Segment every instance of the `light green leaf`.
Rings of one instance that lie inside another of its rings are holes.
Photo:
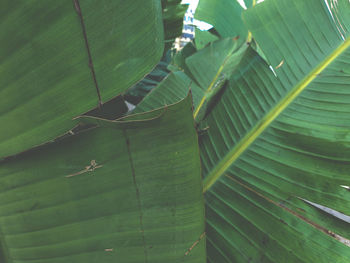
[[[150,113],[134,116],[118,121],[98,120],[103,127],[96,128],[17,156],[1,163],[0,170],[0,257],[2,263],[26,262],[36,263],[91,262],[153,262],[189,262],[204,263],[206,259],[204,229],[204,214],[200,172],[199,150],[192,115],[190,97],[177,104],[157,111],[158,118],[149,121],[145,120]]]
[[[0,158],[20,152],[53,139],[73,127],[72,118],[89,110],[123,92],[150,71],[159,60],[163,51],[163,28],[161,16],[161,6],[159,1],[147,0],[124,1],[120,0],[105,0],[101,1],[91,0],[79,1],[67,0],[55,1],[51,0],[15,1],[6,0],[1,2],[0,47],[0,92],[1,96],[0,107]]]

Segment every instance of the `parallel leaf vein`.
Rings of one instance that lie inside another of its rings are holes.
[[[204,180],[203,187],[203,192],[206,192],[229,168],[241,155],[260,135],[282,112],[285,109],[291,104],[310,83],[338,57],[348,48],[350,47],[350,38],[348,38],[337,48],[324,60],[316,67],[303,79],[274,107],[252,128],[233,149],[229,152],[208,175]]]

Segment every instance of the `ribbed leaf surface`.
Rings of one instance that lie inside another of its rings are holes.
[[[124,95],[125,99],[130,102],[136,105],[153,89],[158,86],[163,79],[169,75],[170,71],[168,68],[169,64],[171,61],[171,50],[169,50],[162,58],[161,60],[150,73],[128,90]]]
[[[195,18],[206,22],[214,26],[215,30],[219,33],[221,37],[235,37],[239,36],[242,42],[246,37],[248,32],[241,18],[242,13],[243,9],[241,5],[235,0],[200,0],[195,14]]]
[[[195,83],[191,82],[191,80],[186,74],[181,71],[176,71],[178,72],[173,72],[165,79],[155,88],[151,92],[148,96],[147,96],[140,102],[132,113],[137,113],[144,112],[156,109],[168,105],[173,104],[181,100],[187,96],[189,92],[191,87],[193,88],[192,92],[193,96],[197,94],[193,92],[199,92],[202,94],[201,90]],[[197,98],[197,102],[202,97],[196,96],[193,99]]]
[[[176,55],[174,64],[178,67],[174,70],[182,69],[184,72],[180,71],[176,71],[160,83],[158,87],[141,102],[135,110],[137,112],[142,112],[146,110],[154,109],[165,105],[174,103],[185,97],[191,88],[193,99],[194,115],[196,122],[200,121],[208,111],[217,94],[221,91],[227,81],[239,63],[246,50],[246,45],[238,47],[237,39],[225,38],[211,43],[206,47],[197,52],[190,49],[194,53],[187,57],[180,52]]]
[[[350,143],[349,131],[350,95],[349,90],[350,54],[348,34],[350,2],[337,0],[339,6],[330,13],[323,1],[304,1],[270,0],[256,6],[245,14],[245,20],[260,46],[275,69],[277,76],[270,70],[268,65],[251,49],[240,65],[240,73],[234,76],[221,99],[210,115],[201,125],[209,128],[200,138],[207,206],[208,257],[211,262],[348,262],[350,258],[350,249],[345,245],[348,241],[335,234],[349,238],[349,224],[308,205],[297,197],[326,206],[348,215],[350,195],[341,185],[349,185]]]
[[[138,121],[132,121],[133,117],[117,122],[98,120],[106,126],[81,133],[2,162],[0,168],[0,261],[4,263],[23,263],[104,262],[194,262],[205,263],[204,215],[197,138],[194,128],[190,98],[181,102],[164,109],[137,117]],[[153,120],[144,120],[152,115]]]
[[[124,91],[150,71],[159,60],[163,51],[163,28],[161,16],[161,6],[159,1],[147,0],[124,1],[66,0],[55,1],[51,0],[19,1],[6,0],[1,2],[0,42],[0,120],[2,124],[0,130],[0,158],[20,152],[53,139],[73,127],[72,118],[98,106],[99,100],[104,102]]]

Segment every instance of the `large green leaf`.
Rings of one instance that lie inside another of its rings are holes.
[[[343,211],[348,209],[349,193],[340,187],[341,184],[349,185],[350,181],[345,171],[350,168],[348,163],[321,159],[307,152],[290,147],[290,143],[300,142],[298,137],[293,132],[276,135],[277,128],[274,124],[264,133],[232,164],[206,193],[207,213],[208,254],[209,262],[246,262],[250,260],[260,262],[315,262],[319,256],[318,262],[346,262],[350,259],[349,249],[331,237],[326,235],[305,222],[306,217],[330,230],[347,237],[349,236],[348,224],[321,213],[309,207],[295,196],[298,196],[324,203]],[[201,153],[204,177],[208,175],[224,159],[256,121],[264,115],[264,111],[275,103],[282,89],[282,85],[270,70],[268,65],[251,49],[241,65],[242,71],[231,80],[220,101],[201,125],[209,128],[200,136]],[[293,116],[295,114],[292,110],[288,113]],[[330,247],[335,252],[327,251]],[[297,212],[300,217],[292,213]],[[312,140],[308,145],[313,145]]]
[[[183,23],[184,15],[189,5],[182,4],[180,0],[162,0],[163,17],[164,31],[164,37],[165,45],[164,54],[161,60],[151,72],[143,79],[134,86],[127,91],[125,98],[130,102],[136,105],[146,96],[148,92],[158,85],[161,80],[165,78],[169,73],[168,66],[171,60],[172,51],[171,48],[174,42],[177,37],[181,36],[183,27]]]
[[[159,84],[152,93],[141,102],[141,106],[136,109],[136,112],[153,109],[173,103],[186,96],[190,88],[193,95],[194,117],[197,123],[205,116],[210,109],[213,102],[224,86],[227,80],[235,70],[246,50],[246,45],[239,47],[236,39],[226,38],[211,43],[205,48],[186,57],[185,54],[180,53],[176,55],[175,64],[183,71],[173,73]]]
[[[110,121],[89,117],[85,118],[97,121],[100,127],[79,134],[3,161],[0,166],[0,254],[2,263],[27,262],[35,263],[84,262],[150,262],[194,262],[205,263],[204,212],[200,172],[199,152],[196,133],[194,129],[190,97],[177,104],[152,112],[129,117],[118,121]]]
[[[350,3],[346,0],[334,2],[330,12],[325,2],[317,0],[308,1],[268,0],[247,11],[244,18],[250,30],[275,70],[275,75],[255,51],[250,50],[240,65],[240,71],[232,78],[220,101],[201,125],[209,128],[200,138],[201,152],[207,208],[208,262],[350,262],[349,242],[342,237],[350,238],[349,224],[319,210],[303,200],[307,200],[336,210],[346,215],[350,215],[350,194],[340,185],[349,185],[350,143],[349,131],[350,95],[349,91],[350,53],[349,27],[350,23]]]
[[[0,45],[0,92],[1,96],[0,107],[0,158],[25,150],[53,139],[71,128],[74,124],[71,119],[108,100],[124,91],[150,71],[159,60],[163,51],[163,26],[161,16],[161,5],[159,1],[151,0],[137,0],[131,1],[113,0],[62,0],[58,1],[48,0],[14,1],[6,0],[1,2]]]
[[[239,3],[235,0],[200,0],[195,14],[195,18],[206,22],[214,26],[215,30],[218,32],[221,37],[235,37],[239,36],[243,42],[247,36],[248,32],[241,18],[242,13],[243,9]]]

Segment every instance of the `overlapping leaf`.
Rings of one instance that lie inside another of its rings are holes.
[[[178,104],[142,115],[131,116],[119,121],[109,121],[96,118],[84,117],[99,123],[101,127],[90,130],[15,157],[0,164],[0,261],[5,263],[16,262],[49,263],[74,262],[190,262],[205,263],[204,216],[197,137],[194,129],[190,97]]]
[[[163,14],[164,27],[165,37],[164,35],[165,41],[165,50],[170,49],[175,39],[181,35],[183,27],[183,21],[184,15],[189,5],[181,4],[181,0],[162,0]]]
[[[180,53],[176,58],[175,63],[181,71],[173,73],[166,79],[152,92],[151,96],[147,97],[140,103],[141,105],[137,111],[143,111],[144,105],[147,105],[144,109],[152,109],[172,103],[186,95],[190,88],[193,95],[194,117],[198,123],[207,113],[215,97],[222,89],[227,80],[235,70],[246,50],[246,45],[239,47],[237,39],[225,38],[211,43],[205,48],[193,53],[188,57],[184,56]],[[179,78],[180,81],[176,83],[174,78]]]
[[[177,37],[181,36],[182,32],[184,15],[189,5],[181,4],[181,0],[162,0],[163,16],[164,32],[165,36],[164,37],[165,45],[164,54],[161,60],[151,72],[143,79],[134,86],[129,89],[126,94],[125,98],[130,102],[136,105],[171,72],[168,69],[171,58],[172,50],[170,50],[174,42]]]
[[[241,18],[242,12],[244,10],[241,5],[237,1],[233,0],[200,0],[195,14],[195,18],[203,21],[213,25],[215,29],[221,37],[235,37],[239,36],[242,42],[247,36],[248,32]]]
[[[197,49],[199,50],[208,45],[209,43],[219,39],[219,37],[213,34],[208,31],[203,31],[196,28],[195,33],[195,44]]]
[[[247,11],[244,17],[250,30],[276,71],[276,77],[268,65],[251,49],[240,66],[240,73],[232,78],[220,101],[201,126],[209,128],[201,137],[201,150],[206,192],[208,232],[208,257],[211,262],[349,262],[350,250],[346,245],[347,241],[336,234],[349,238],[348,224],[305,203],[303,199],[329,207],[349,215],[349,192],[340,186],[350,184],[348,173],[350,160],[349,119],[350,108],[349,77],[350,65],[349,32],[350,4],[346,1],[337,1],[338,7],[329,11],[324,1],[279,1],[269,0]]]
[[[151,0],[139,0],[128,2],[120,0],[116,1],[41,0],[21,2],[5,0],[1,2],[0,43],[0,92],[1,96],[0,117],[1,124],[0,133],[0,158],[25,150],[53,139],[73,127],[72,118],[83,113],[112,98],[124,91],[150,71],[159,60],[163,51],[163,28],[160,2]]]
[[[172,104],[183,99],[188,95],[189,89],[192,85],[191,80],[186,74],[181,71],[176,71],[178,72],[173,72],[164,80],[147,96],[140,102],[132,113],[138,113],[145,112],[159,108],[163,107],[163,106]],[[199,90],[198,85],[194,90]]]
[[[161,81],[166,77],[167,77],[170,72],[168,68],[169,64],[171,61],[171,51],[168,51],[161,60],[151,72],[144,78],[135,85],[128,90],[125,94],[125,99],[135,105],[139,103],[151,90],[158,86]]]

